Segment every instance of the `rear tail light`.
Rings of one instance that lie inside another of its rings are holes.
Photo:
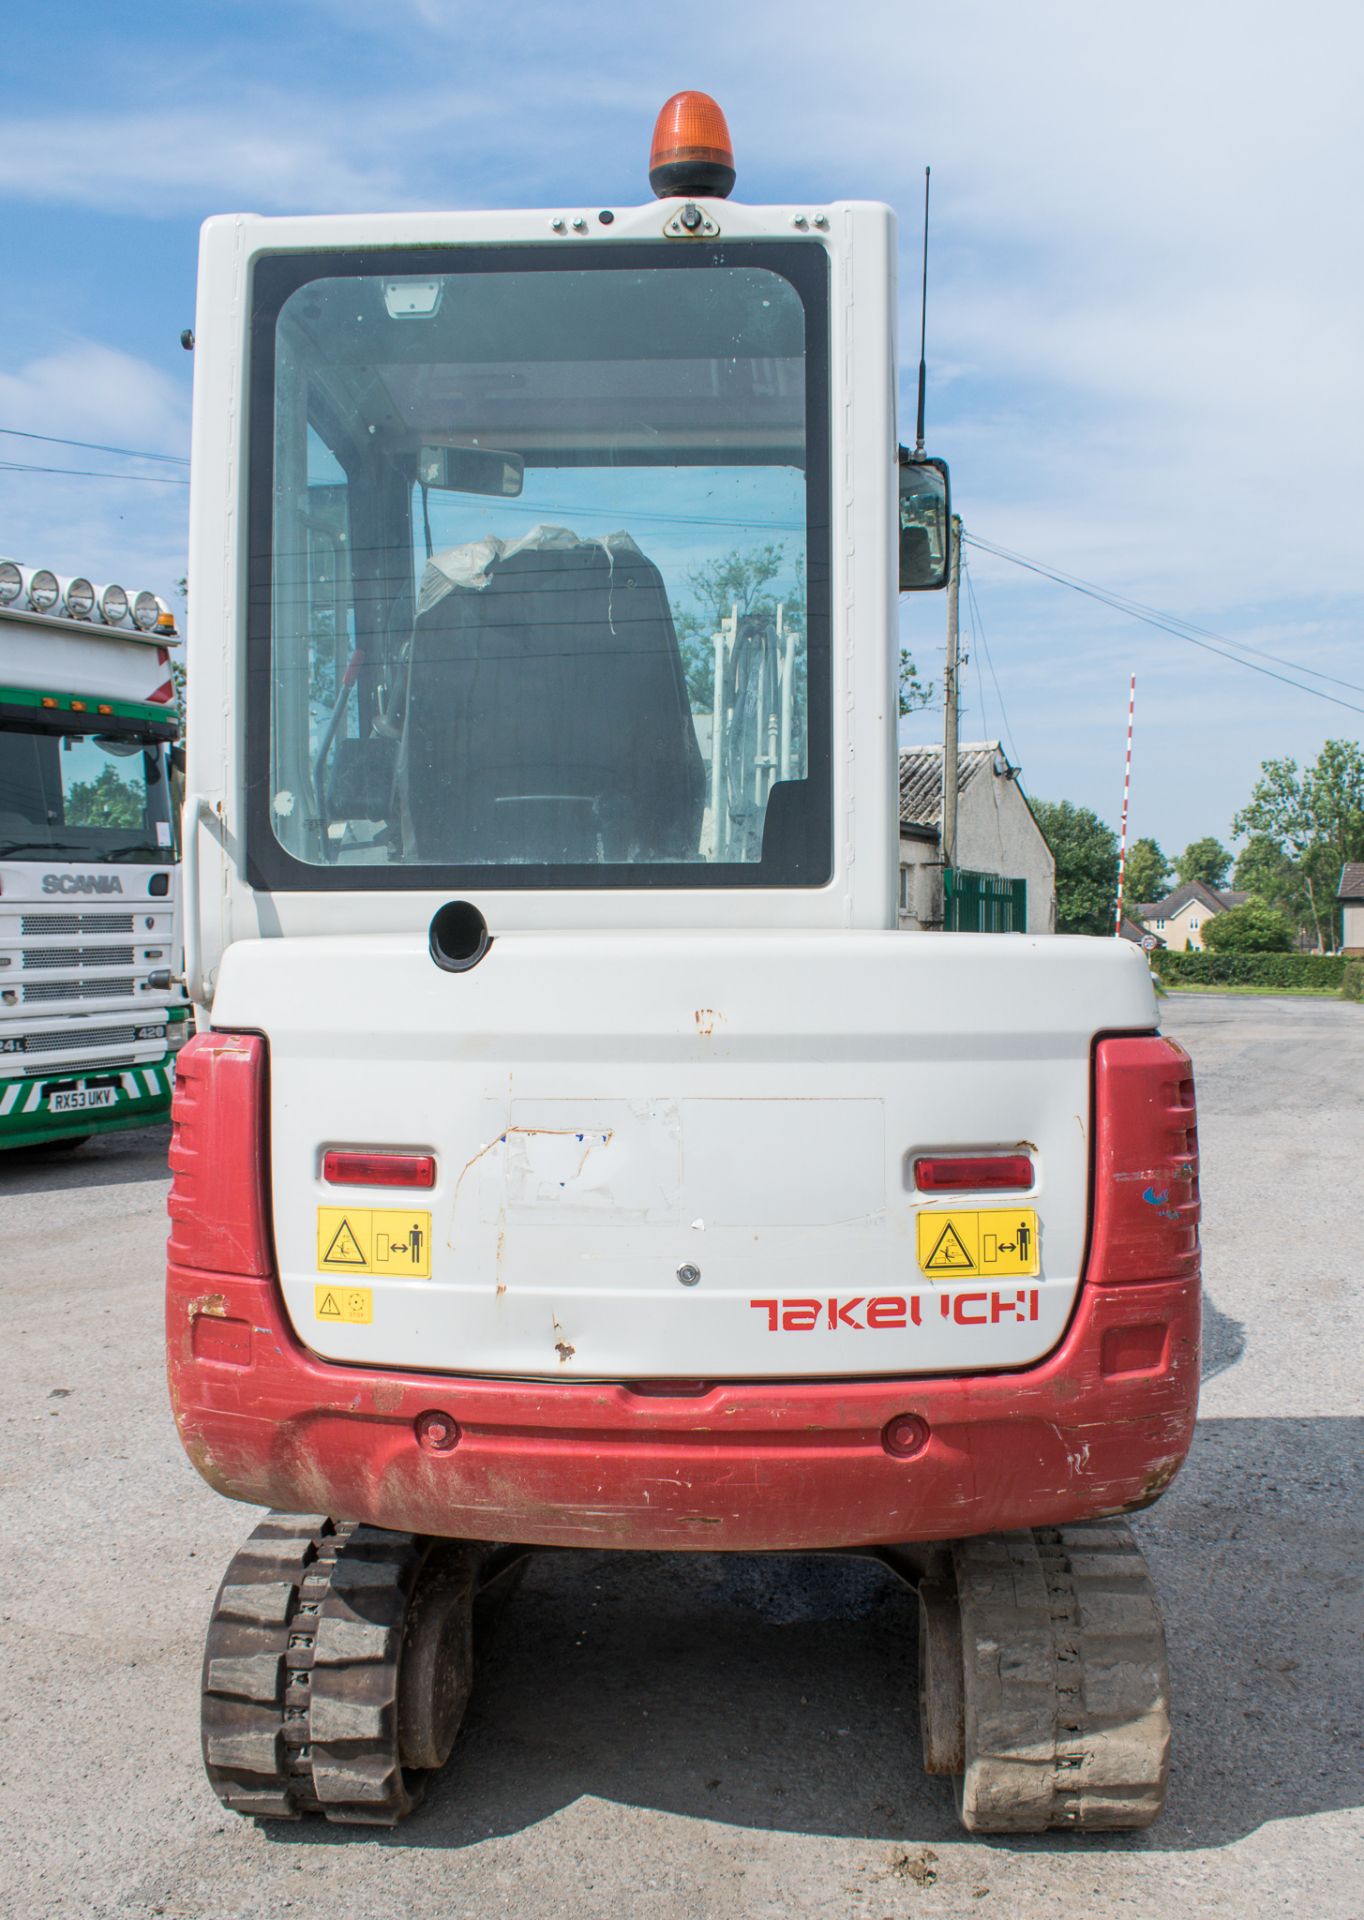
[[[1011,1155],[943,1156],[920,1158],[914,1161],[915,1184],[918,1190],[926,1192],[996,1190],[1027,1190],[1034,1184],[1034,1170],[1030,1157],[1024,1154]]]
[[[196,1035],[177,1054],[172,1116],[169,1258],[174,1264],[227,1274],[266,1276],[273,1272],[268,1185],[267,1044],[260,1035],[210,1032]]]
[[[1192,1066],[1187,1052],[1174,1041],[1159,1036],[1107,1038],[1096,1045],[1094,1071],[1094,1185],[1090,1277],[1103,1283],[1196,1278],[1200,1266],[1197,1131]]]
[[[330,1184],[432,1189],[435,1183],[435,1158],[429,1155],[328,1150],[323,1157],[323,1179]]]

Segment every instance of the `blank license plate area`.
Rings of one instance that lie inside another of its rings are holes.
[[[83,1111],[114,1106],[116,1101],[116,1091],[112,1086],[62,1091],[53,1091],[49,1096],[48,1104],[50,1112],[57,1113]]]

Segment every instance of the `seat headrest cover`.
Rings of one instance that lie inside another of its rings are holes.
[[[585,539],[566,528],[541,524],[511,543],[492,535],[432,554],[421,578],[416,612],[419,620],[456,587],[479,592],[487,588],[494,564],[527,551],[571,551],[600,546],[610,559],[643,556],[630,535],[623,531]]]

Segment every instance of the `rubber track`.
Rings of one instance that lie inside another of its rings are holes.
[[[431,1543],[419,1537],[307,1516],[273,1514],[259,1525],[229,1565],[214,1605],[205,1651],[202,1699],[203,1753],[210,1780],[224,1806],[245,1815],[284,1820],[319,1811],[331,1820],[392,1825],[419,1799],[423,1776],[404,1772],[399,1754],[398,1671],[408,1602]]]
[[[953,1548],[963,1637],[966,1771],[959,1785],[960,1816],[968,1830],[993,1832],[1098,1831],[1147,1827],[1164,1804],[1169,1758],[1168,1668],[1160,1607],[1144,1559],[1126,1523],[1101,1522],[966,1540]]]

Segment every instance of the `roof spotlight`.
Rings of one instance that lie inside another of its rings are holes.
[[[92,619],[96,602],[95,590],[91,581],[82,576],[75,576],[66,582],[63,595],[68,615],[76,620],[87,620]]]
[[[159,609],[157,597],[147,589],[137,592],[132,603],[132,617],[137,627],[146,633],[153,630],[157,624]]]
[[[0,561],[0,605],[8,605],[18,599],[23,589],[22,573],[18,565],[10,560]]]
[[[121,585],[111,583],[100,590],[98,597],[99,608],[106,623],[113,625],[121,624],[128,616],[129,606],[127,593]]]
[[[47,612],[55,607],[61,596],[60,586],[56,575],[50,570],[43,568],[30,571],[27,578],[27,591],[30,604],[36,611]]]

